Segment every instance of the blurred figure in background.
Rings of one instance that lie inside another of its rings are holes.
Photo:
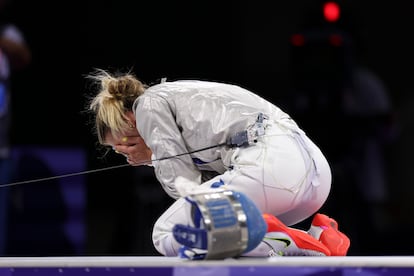
[[[9,9],[11,4],[11,0],[0,0],[0,184],[8,183],[11,179],[11,174],[12,170],[10,153],[11,149],[10,136],[11,112],[11,81],[13,73],[25,68],[30,64],[31,58],[31,51],[26,43],[22,31],[11,21]],[[0,255],[4,255],[7,232],[7,209],[8,203],[7,188],[2,187],[0,190]]]
[[[363,64],[364,52],[360,30],[361,24],[357,24],[355,16],[349,15],[350,7],[345,7],[343,1],[319,1],[320,5],[312,5],[315,10],[309,9],[303,25],[298,32],[291,36],[291,61],[292,93],[287,101],[287,110],[297,118],[298,123],[308,130],[308,134],[324,149],[329,160],[331,160],[333,175],[333,184],[332,194],[324,208],[324,212],[343,221],[354,242],[349,254],[366,255],[374,254],[381,250],[376,242],[379,233],[387,222],[387,215],[384,208],[389,200],[388,174],[386,157],[388,148],[395,139],[398,132],[394,111],[387,87],[375,73]],[[322,118],[330,118],[330,123],[326,125],[320,124]],[[347,204],[349,198],[353,198],[353,205]]]

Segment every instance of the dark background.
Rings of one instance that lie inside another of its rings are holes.
[[[293,116],[315,141],[328,151],[329,143],[342,138],[350,145],[357,143],[343,133],[359,133],[361,127],[351,123],[346,124],[327,114],[313,118],[311,123],[290,103],[296,99],[295,88],[300,81],[291,71],[301,65],[294,57],[295,50],[290,41],[292,34],[308,30],[324,30],[323,20],[317,14],[322,1],[129,1],[125,0],[109,1],[88,0],[82,1],[45,1],[13,0],[9,15],[23,31],[33,54],[33,61],[28,69],[14,76],[12,105],[13,109],[12,142],[16,149],[24,147],[70,149],[81,149],[85,154],[86,161],[84,169],[94,169],[125,163],[119,157],[112,154],[102,161],[99,157],[85,110],[86,98],[90,90],[84,77],[95,68],[126,71],[132,69],[143,82],[152,83],[163,77],[171,79],[195,78],[231,82],[249,88],[280,106]],[[355,39],[356,59],[380,78],[386,87],[392,106],[392,113],[388,118],[394,124],[396,135],[384,148],[386,179],[388,198],[378,205],[363,198],[347,174],[336,176],[333,183],[337,185],[325,211],[334,216],[353,241],[350,255],[408,255],[413,253],[414,239],[410,233],[414,223],[413,211],[414,187],[412,178],[413,100],[412,85],[413,43],[411,39],[413,20],[407,1],[398,0],[394,1],[340,1],[343,11],[341,24],[334,26],[350,33]],[[61,192],[53,190],[53,183],[34,183],[10,188],[12,203],[18,193],[26,190],[26,199],[44,203],[41,210],[22,205],[17,216],[16,205],[10,204],[9,243],[8,255],[136,255],[157,254],[152,247],[150,232],[153,222],[171,202],[160,188],[149,168],[121,168],[86,175],[83,183],[85,200],[78,210],[79,224],[85,234],[78,244],[79,249],[68,241],[64,234],[48,234],[43,230],[63,223],[68,207],[58,201]],[[27,212],[40,220],[58,209],[59,213],[40,226],[36,220],[27,223]],[[34,177],[18,167],[18,180]],[[21,228],[29,241],[21,242],[16,230]],[[33,168],[37,160],[24,160],[23,165]],[[380,223],[373,222],[377,210],[380,214]],[[333,154],[327,157],[334,160],[339,157]],[[65,161],[60,161],[65,174]]]

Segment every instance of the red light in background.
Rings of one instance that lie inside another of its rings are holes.
[[[329,43],[334,46],[341,46],[343,43],[343,37],[341,35],[337,34],[333,34],[329,36]]]
[[[340,16],[340,8],[338,4],[338,3],[330,1],[331,2],[325,2],[323,6],[323,13],[325,20],[331,22],[335,22],[339,20]]]
[[[291,44],[295,46],[303,46],[305,43],[305,39],[303,35],[301,34],[293,34],[291,37]]]

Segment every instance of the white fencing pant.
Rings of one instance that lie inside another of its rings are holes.
[[[331,186],[331,172],[328,162],[318,147],[299,129],[292,130],[279,123],[272,122],[267,126],[265,136],[260,138],[258,142],[251,146],[237,149],[233,155],[232,160],[233,169],[226,172],[200,185],[201,189],[210,188],[211,184],[222,180],[226,189],[242,192],[252,200],[262,212],[272,214],[289,226],[302,221],[317,212],[322,206],[328,197]],[[153,241],[155,248],[164,256],[176,256],[181,245],[176,242],[172,234],[173,227],[177,224],[193,224],[189,215],[190,205],[183,198],[179,198],[156,222],[153,229]]]

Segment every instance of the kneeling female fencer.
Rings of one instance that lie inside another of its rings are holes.
[[[308,255],[332,256],[346,255],[350,244],[349,239],[339,231],[335,220],[318,212],[328,198],[331,187],[331,173],[329,164],[318,146],[306,135],[292,118],[277,106],[256,94],[237,85],[197,80],[165,81],[149,87],[130,72],[114,74],[107,71],[98,69],[87,77],[97,85],[97,90],[88,103],[95,120],[96,135],[101,144],[112,147],[116,152],[126,156],[127,162],[133,166],[146,165],[153,167],[157,178],[166,192],[177,200],[156,221],[153,230],[153,244],[160,254],[167,256],[179,255],[193,259],[202,256],[223,258],[239,256]],[[226,237],[218,234],[222,217],[228,211],[234,215],[239,204],[249,223],[257,212],[262,215],[255,222],[257,226],[256,233],[253,224],[240,221],[240,217],[225,217],[235,223],[224,226],[238,226],[237,233],[244,237],[238,249],[221,251],[211,240]],[[200,193],[212,193],[222,197],[222,206],[210,198],[195,201],[193,196]],[[309,232],[289,227],[306,219],[314,216]],[[203,242],[199,240],[186,240],[190,236],[194,239],[200,238],[211,239]],[[230,191],[234,197],[225,196],[224,191]],[[205,232],[199,236],[190,235],[196,232]]]

